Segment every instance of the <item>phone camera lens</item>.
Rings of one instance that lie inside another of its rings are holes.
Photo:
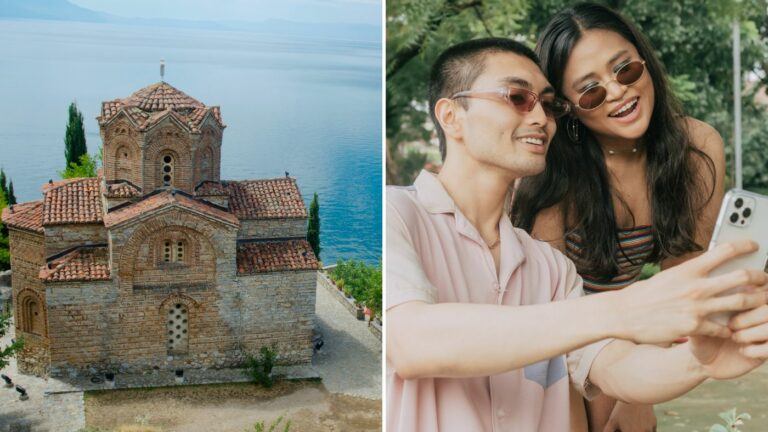
[[[735,223],[737,222],[739,218],[739,214],[735,212],[733,213],[732,213],[730,217],[730,221],[733,223]]]
[[[742,214],[745,218],[749,218],[749,217],[751,214],[751,209],[749,208],[745,208],[742,213]]]
[[[737,209],[742,207],[743,203],[743,199],[742,198],[738,198],[734,203],[734,204]]]

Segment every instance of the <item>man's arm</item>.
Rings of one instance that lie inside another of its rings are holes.
[[[742,242],[720,246],[695,259],[617,292],[546,304],[525,306],[503,306],[472,304],[429,304],[417,301],[404,303],[389,309],[387,316],[387,355],[398,375],[404,378],[485,376],[515,369],[567,352],[601,339],[612,337],[644,343],[659,343],[690,335],[730,337],[730,329],[705,319],[712,312],[752,309],[765,304],[765,293],[746,292],[722,297],[714,296],[732,287],[749,285],[760,286],[768,284],[768,274],[754,271],[738,271],[713,278],[706,277],[712,269],[733,258],[755,250],[755,243]]]
[[[611,314],[611,308],[609,299],[594,296],[567,301],[519,307],[478,304],[443,303],[431,304],[416,301],[402,304],[387,311],[387,354],[398,375],[405,379],[425,377],[470,377],[492,375],[515,369],[556,356],[610,336],[605,320],[600,318],[601,312]]]

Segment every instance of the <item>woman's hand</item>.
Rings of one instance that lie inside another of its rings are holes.
[[[624,432],[652,432],[656,430],[657,422],[653,409],[653,405],[637,404],[627,404],[621,401],[617,401],[607,423],[602,432],[613,432],[617,431]]]

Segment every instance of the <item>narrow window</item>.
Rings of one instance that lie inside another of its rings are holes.
[[[173,181],[173,176],[174,172],[173,165],[173,157],[167,154],[163,157],[162,162],[162,170],[163,186],[171,186]]]
[[[166,240],[164,244],[164,262],[171,262],[171,242],[167,240]]]
[[[178,302],[170,308],[168,312],[167,329],[167,338],[168,342],[167,346],[169,354],[183,354],[188,352],[188,311],[186,306]]]

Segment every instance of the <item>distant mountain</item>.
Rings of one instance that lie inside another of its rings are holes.
[[[109,20],[110,15],[86,9],[63,0],[0,0],[0,17],[5,18],[11,18],[53,20],[65,20],[91,22],[105,22]]]
[[[372,25],[341,23],[306,23],[275,19],[258,22],[232,21],[201,21],[161,19],[127,18],[91,10],[73,4],[65,0],[0,0],[0,19],[25,19],[71,21],[166,27],[172,27],[253,32],[318,38],[344,39],[371,42],[379,42],[381,38],[381,27]]]

